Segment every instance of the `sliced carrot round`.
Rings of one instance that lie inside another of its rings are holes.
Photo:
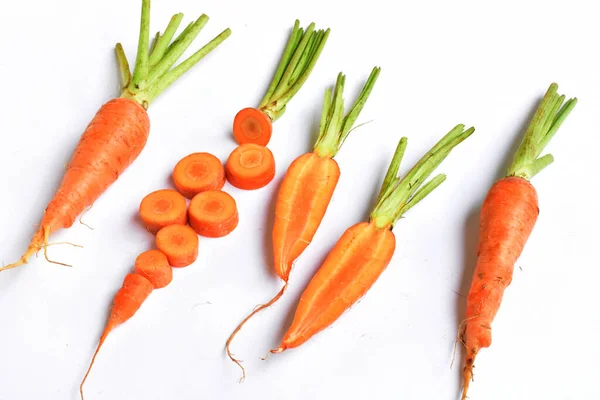
[[[187,225],[171,225],[163,228],[156,234],[156,242],[158,249],[166,255],[169,263],[172,267],[184,267],[193,263],[197,258],[198,254],[199,240],[195,231]]]
[[[190,203],[188,214],[191,227],[200,235],[213,238],[226,236],[237,227],[239,220],[238,212],[236,202],[228,193],[221,191],[209,191],[198,194],[194,197]]]
[[[150,250],[140,254],[135,261],[135,273],[143,276],[151,282],[155,289],[163,288],[169,284],[172,280],[172,269],[166,255],[159,250]]]
[[[176,165],[173,171],[173,177],[174,183],[178,191],[186,197],[190,198],[201,192],[209,190],[219,190],[224,186],[225,180],[225,175],[223,166],[220,160],[210,153],[200,152],[202,153],[194,153],[187,156],[180,160]]]
[[[140,216],[147,230],[155,234],[162,228],[166,226],[176,224],[181,225],[185,225],[187,221],[187,206],[186,199],[177,191],[170,189],[164,189],[150,193],[141,201],[139,210]]]
[[[254,144],[248,143],[239,146],[229,156],[226,166],[226,176],[228,181],[234,186],[241,189],[249,190],[253,190],[261,188],[271,182],[275,175],[275,161],[272,152],[266,147],[261,146]]]
[[[252,143],[257,144],[262,146],[266,146],[270,140],[272,132],[272,122],[269,116],[259,109],[255,108],[244,108],[237,113],[234,119],[233,128],[233,132],[235,139],[239,144]]]

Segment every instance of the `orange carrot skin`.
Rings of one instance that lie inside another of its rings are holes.
[[[472,367],[475,356],[480,349],[491,346],[491,324],[500,306],[504,291],[511,284],[514,266],[522,251],[535,225],[539,212],[537,194],[534,187],[526,180],[518,177],[507,177],[496,182],[487,194],[481,209],[478,251],[478,258],[468,298],[463,337],[467,351],[467,368]]]
[[[281,279],[287,282],[294,260],[301,254],[312,240],[325,214],[340,176],[340,168],[334,159],[326,157],[321,157],[311,152],[298,157],[290,166],[281,185],[276,203],[273,237],[274,259],[276,272]]]
[[[374,223],[361,222],[346,230],[334,247],[301,296],[291,327],[287,331],[277,352],[296,347],[304,343],[314,335],[331,325],[350,307],[363,297],[387,267],[394,253],[396,244],[395,236],[389,228],[377,228]]]
[[[137,311],[153,290],[153,285],[147,278],[135,273],[130,273],[125,278],[122,286],[115,296],[107,325],[107,329],[112,329],[130,319]]]

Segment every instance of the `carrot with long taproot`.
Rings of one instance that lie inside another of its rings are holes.
[[[1,267],[0,271],[11,269],[27,263],[28,259],[42,249],[48,261],[47,250],[49,236],[58,230],[71,227],[78,215],[93,204],[138,156],[144,147],[149,136],[150,122],[146,110],[151,102],[230,35],[231,30],[227,29],[175,68],[171,68],[207,23],[209,17],[202,15],[171,42],[184,15],[175,14],[164,33],[158,35],[149,52],[150,0],[143,0],[137,57],[134,70],[132,75],[122,44],[115,45],[123,82],[123,87],[120,97],[109,101],[101,107],[84,132],[75,150],[59,188],[45,210],[39,228],[33,237],[28,248],[18,262]]]
[[[469,385],[473,377],[473,370],[475,359],[481,348],[488,348],[491,344],[491,324],[500,307],[504,292],[512,281],[514,266],[521,254],[538,218],[539,208],[537,192],[529,180],[554,161],[552,154],[540,155],[577,103],[576,97],[565,102],[565,96],[557,94],[558,86],[553,82],[544,96],[528,128],[506,176],[495,183],[485,197],[481,210],[477,262],[467,300],[466,315],[460,329],[461,340],[467,352],[463,373],[463,392],[462,399],[466,400]]]
[[[234,137],[238,144],[251,143],[266,146],[270,140],[272,133],[272,123],[285,113],[286,106],[301,88],[308,78],[314,67],[327,41],[330,30],[315,30],[315,24],[311,23],[305,30],[299,27],[299,21],[296,20],[281,59],[270,84],[263,98],[257,108],[250,107],[242,109],[236,114],[233,124],[233,131]]]
[[[345,231],[314,276],[301,296],[291,325],[285,334],[279,346],[271,352],[278,353],[299,346],[333,323],[350,307],[366,294],[389,264],[396,248],[396,240],[392,229],[401,217],[442,183],[446,177],[442,173],[425,183],[429,176],[454,148],[474,132],[474,128],[465,130],[463,125],[458,125],[446,135],[402,178],[398,177],[398,170],[406,148],[407,141],[404,137],[400,141],[383,183],[376,205],[370,215],[369,221],[356,224]]]
[[[282,297],[287,287],[292,264],[309,245],[325,214],[340,176],[339,166],[333,158],[338,152],[352,129],[371,92],[380,73],[380,68],[374,67],[362,90],[351,109],[345,116],[343,93],[345,82],[345,75],[339,73],[333,95],[330,89],[326,89],[321,118],[319,136],[312,152],[302,155],[292,162],[285,175],[277,197],[273,230],[274,267],[277,274],[285,284],[275,297],[267,303],[259,306],[239,324],[227,341],[226,351],[231,360],[242,369],[242,381],[245,377],[245,371],[239,360],[234,357],[230,349],[231,342],[246,322],[257,313],[273,304]]]

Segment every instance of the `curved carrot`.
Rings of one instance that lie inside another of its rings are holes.
[[[184,197],[177,191],[170,189],[163,189],[151,193],[144,197],[140,204],[139,211],[140,216],[147,230],[153,234],[155,234],[163,227],[174,224],[185,225],[187,222],[187,203]]]
[[[289,276],[293,263],[310,243],[325,214],[340,176],[339,166],[333,158],[340,149],[368,98],[380,72],[380,68],[374,67],[359,96],[346,116],[344,116],[344,103],[342,95],[346,78],[342,73],[338,74],[333,97],[330,89],[326,90],[324,99],[319,136],[312,152],[302,155],[292,162],[286,173],[277,197],[273,235],[274,267],[277,274],[283,280],[284,285],[277,295],[267,303],[259,306],[238,325],[229,338],[226,344],[227,355],[242,369],[242,381],[245,377],[245,371],[239,360],[234,358],[230,349],[231,343],[237,333],[252,316],[264,309],[269,307],[282,297],[287,287]]]
[[[156,234],[156,243],[159,250],[166,255],[170,265],[173,267],[186,267],[196,261],[198,254],[199,242],[198,237],[192,228],[186,225],[171,225],[163,228]]]
[[[123,88],[120,98],[111,100],[102,106],[84,132],[76,148],[60,186],[45,211],[38,230],[34,235],[27,250],[17,262],[0,268],[1,271],[14,268],[26,263],[32,255],[43,249],[47,259],[46,249],[50,235],[60,229],[71,227],[77,216],[85,209],[93,204],[96,200],[121,174],[137,157],[145,146],[148,137],[150,125],[146,109],[152,101],[176,80],[230,35],[230,29],[226,30],[189,58],[175,68],[171,68],[198,34],[209,18],[204,14],[170,45],[172,39],[183,16],[179,14],[174,16],[164,34],[158,36],[151,53],[148,52],[149,38],[150,0],[143,0],[138,50],[135,68],[132,75],[122,45],[117,43],[116,50],[123,81]]]
[[[90,372],[99,351],[110,332],[116,327],[131,318],[137,311],[153,290],[153,286],[151,282],[143,276],[133,273],[126,275],[122,286],[117,293],[113,301],[112,307],[108,321],[102,334],[100,340],[89,367],[81,383],[80,388],[81,399],[83,399],[83,386]]]
[[[378,201],[370,216],[369,222],[363,222],[350,227],[338,241],[301,296],[291,325],[285,334],[281,344],[272,352],[277,353],[299,346],[333,323],[350,307],[366,294],[388,265],[395,251],[396,241],[392,229],[396,222],[412,207],[425,197],[445,180],[445,175],[439,175],[424,184],[424,182],[444,159],[448,156],[451,150],[474,132],[473,127],[465,131],[463,125],[458,125],[443,138],[402,178],[397,178],[399,166],[406,147],[406,138],[401,139],[381,189]]]
[[[136,259],[134,272],[144,277],[150,281],[155,289],[163,288],[169,284],[172,280],[173,274],[172,269],[165,254],[158,250],[150,250],[140,254]]]
[[[227,180],[235,187],[246,190],[253,190],[261,188],[270,183],[274,177],[276,171],[274,158],[272,152],[266,147],[249,143],[238,146],[230,155],[226,164],[226,172]]]
[[[467,356],[463,370],[463,400],[467,399],[467,392],[473,376],[474,361],[480,349],[491,346],[491,324],[500,306],[505,289],[511,284],[515,262],[520,256],[536,222],[539,212],[538,199],[536,191],[529,181],[540,171],[554,161],[550,154],[540,157],[541,153],[576,104],[577,99],[570,99],[563,105],[566,96],[557,94],[558,86],[552,83],[540,104],[530,124],[506,177],[499,180],[490,189],[483,203],[481,211],[477,262],[467,301],[467,308],[461,331],[462,341],[466,348]]]
[[[176,165],[173,172],[173,178],[175,186],[179,192],[186,197],[191,199],[198,193],[209,190],[219,190],[225,185],[225,174],[223,166],[220,160],[212,154],[203,152],[205,153],[194,153],[187,156],[180,160]]]
[[[308,78],[322,51],[328,38],[330,29],[314,31],[315,24],[311,23],[305,31],[298,26],[300,21],[296,20],[287,44],[268,89],[257,108],[245,108],[238,112],[234,118],[233,129],[234,138],[239,144],[252,143],[263,146],[267,145],[270,140],[272,132],[272,122],[278,119],[285,111],[287,103],[291,100],[300,89]]]
[[[194,197],[191,202],[188,210],[190,225],[196,233],[202,236],[214,238],[226,236],[230,233],[237,227],[239,220],[237,206],[235,200],[228,193],[221,191],[209,191],[198,194]]]

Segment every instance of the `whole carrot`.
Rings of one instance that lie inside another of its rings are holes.
[[[32,255],[43,249],[47,260],[46,249],[50,235],[60,229],[71,227],[79,214],[93,203],[124,171],[138,156],[144,147],[149,136],[150,122],[146,110],[151,102],[181,76],[229,36],[230,30],[226,30],[175,68],[171,68],[207,23],[208,17],[204,15],[188,25],[176,39],[172,41],[184,14],[175,14],[163,34],[158,33],[149,52],[150,0],[143,0],[140,32],[136,64],[132,75],[121,43],[116,45],[116,52],[122,74],[123,88],[120,97],[109,101],[101,107],[84,132],[75,150],[61,184],[45,211],[38,230],[34,235],[26,252],[17,262],[0,268],[3,271],[25,264]]]
[[[347,229],[328,255],[323,264],[315,274],[302,294],[296,310],[292,324],[285,334],[279,346],[271,352],[276,353],[300,346],[316,334],[331,325],[349,308],[365,295],[389,264],[396,248],[396,239],[392,230],[398,220],[410,209],[418,203],[442,183],[446,177],[441,173],[426,183],[425,182],[432,173],[454,148],[474,132],[474,128],[464,130],[464,125],[458,125],[446,135],[402,178],[397,177],[399,168],[407,143],[406,137],[401,139],[382,185],[377,203],[370,215],[369,221],[359,223]]]
[[[310,243],[325,214],[340,176],[339,166],[333,158],[344,143],[369,96],[380,72],[380,68],[374,67],[359,96],[348,114],[344,117],[344,108],[343,91],[345,83],[345,77],[341,72],[338,76],[333,96],[329,88],[325,92],[319,136],[312,152],[299,156],[288,168],[277,197],[273,234],[274,267],[277,274],[283,281],[284,285],[278,294],[267,303],[259,306],[238,325],[226,343],[227,354],[242,370],[242,381],[245,377],[245,371],[239,360],[233,357],[230,348],[231,343],[237,333],[250,318],[258,312],[272,305],[283,296],[287,286],[292,264]]]
[[[467,301],[467,308],[461,331],[461,339],[466,348],[467,355],[463,372],[463,400],[467,399],[467,392],[473,376],[474,361],[480,349],[491,346],[491,324],[500,306],[505,289],[509,286],[512,280],[514,266],[522,251],[533,229],[539,213],[538,197],[535,189],[530,182],[531,178],[553,162],[553,156],[549,154],[541,156],[542,152],[576,104],[577,99],[570,99],[565,103],[565,96],[557,94],[558,86],[552,83],[541,102],[530,124],[506,176],[495,183],[488,192],[481,209],[478,251],[478,257]]]

